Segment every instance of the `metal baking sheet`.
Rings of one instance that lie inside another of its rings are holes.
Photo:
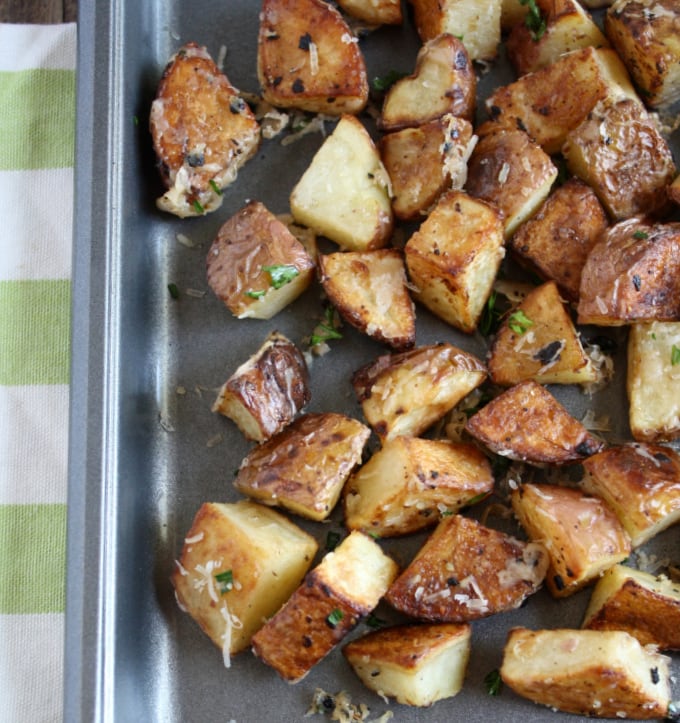
[[[272,212],[287,212],[289,192],[323,139],[313,133],[291,147],[267,140],[227,192],[221,210],[200,219],[180,220],[156,210],[155,199],[161,192],[147,126],[149,108],[165,63],[181,43],[192,40],[205,45],[216,59],[226,49],[224,69],[239,89],[256,93],[256,45],[259,4],[253,0],[209,0],[150,2],[100,0],[81,4],[79,22],[79,72],[69,517],[65,721],[235,721],[242,723],[303,720],[315,689],[350,692],[354,702],[369,705],[372,719],[391,709],[397,721],[488,720],[575,720],[518,698],[506,688],[499,697],[488,696],[483,678],[500,663],[506,632],[513,624],[534,627],[578,626],[589,595],[588,589],[561,602],[540,591],[521,609],[474,623],[471,659],[463,692],[424,711],[388,703],[364,689],[336,650],[297,685],[288,685],[246,651],[226,670],[219,652],[176,605],[168,579],[194,515],[202,502],[237,499],[230,480],[249,446],[231,422],[210,412],[215,390],[275,327],[301,345],[321,307],[317,285],[271,321],[235,320],[207,288],[204,271],[206,250],[220,225],[249,199],[260,199]],[[344,338],[311,366],[312,400],[309,411],[342,411],[361,417],[348,381],[352,371],[385,350],[346,326]],[[402,28],[383,28],[362,41],[371,78],[394,70],[411,72],[419,43],[410,24]],[[552,389],[579,418],[590,407],[626,424],[622,353],[618,355],[616,382],[592,398],[572,389]],[[480,337],[462,335],[418,308],[418,344],[446,340],[483,356],[485,349]],[[679,529],[663,533],[649,549],[659,555],[677,557]],[[480,94],[512,77],[502,60],[491,73],[480,73]],[[403,565],[423,538],[382,543]],[[329,529],[340,529],[337,514],[328,525],[303,524],[323,543]],[[182,296],[176,301],[168,294],[168,283],[176,284]],[[177,241],[180,232],[197,244],[191,248]]]

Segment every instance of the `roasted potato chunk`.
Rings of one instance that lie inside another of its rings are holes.
[[[315,265],[307,251],[286,226],[260,202],[251,201],[221,226],[207,256],[207,279],[210,287],[237,318],[269,319],[290,303],[307,289],[313,278]]]
[[[522,302],[503,321],[492,344],[488,361],[490,380],[505,387],[530,379],[545,384],[578,384],[594,382],[598,377],[597,371],[584,350],[570,316],[561,299],[555,282],[549,281],[530,291]]]
[[[576,0],[535,0],[535,4],[541,16],[541,26],[540,31],[524,23],[519,23],[512,28],[506,42],[508,57],[519,76],[536,71],[556,61],[560,56],[572,51],[591,46],[597,48],[610,46],[608,40],[590,16]]]
[[[512,507],[520,523],[531,539],[544,545],[548,552],[550,563],[546,577],[546,584],[553,597],[565,597],[572,594],[595,579],[608,568],[627,557],[631,549],[630,539],[614,513],[601,497],[591,496],[577,489],[555,485],[530,483],[522,485],[511,493]]]
[[[347,250],[362,251],[385,246],[392,231],[393,221],[390,194],[390,181],[373,141],[361,122],[352,115],[344,115],[316,153],[307,169],[292,191],[290,198],[291,211],[296,221],[315,230]]]
[[[414,74],[396,81],[387,92],[378,121],[379,128],[384,131],[392,131],[424,124],[448,114],[474,121],[476,98],[476,75],[466,48],[462,41],[447,32],[425,42],[417,56]]]
[[[400,0],[339,0],[338,4],[342,10],[353,17],[371,25],[379,26],[384,24],[393,25],[400,25],[403,20],[403,14]]]
[[[680,343],[680,322],[651,322],[631,325],[628,338],[627,392],[629,401],[629,424],[633,438],[639,441],[650,442],[670,441],[680,436],[680,376],[678,370]]]
[[[508,241],[508,246],[522,261],[544,278],[554,280],[565,298],[570,301],[578,301],[582,269],[588,255],[608,225],[607,215],[593,190],[580,179],[572,178],[553,191],[535,215],[520,226]]]
[[[252,638],[252,649],[255,655],[274,669],[283,679],[293,683],[300,681],[316,663],[322,659],[367,615],[374,609],[397,574],[397,564],[384,553],[374,540],[360,532],[354,531],[333,551],[327,554],[319,564],[307,574],[304,581],[285,604]]]
[[[259,350],[238,368],[222,386],[211,410],[232,419],[247,439],[261,443],[284,429],[310,400],[309,374],[303,355],[291,341],[278,332],[272,332],[267,338]]]
[[[505,237],[511,236],[520,224],[532,216],[546,199],[558,174],[558,170],[548,155],[521,130],[500,130],[482,137],[473,150],[468,165],[468,175],[466,189],[469,194],[495,204],[502,211]]]
[[[672,321],[680,319],[680,223],[651,224],[640,218],[634,217],[610,227],[591,251],[583,267],[578,308],[578,322],[582,324],[595,324],[603,326],[616,326],[633,322]]]
[[[635,638],[622,631],[603,631],[559,629],[534,631],[515,627],[509,633],[500,670],[502,680],[519,695],[557,710],[583,715],[604,718],[652,719],[665,717],[670,701],[670,690],[668,658],[642,647]]]
[[[222,651],[225,665],[229,668],[231,655],[248,647],[252,636],[266,618],[276,612],[298,586],[309,568],[317,551],[317,544],[314,538],[276,511],[250,501],[245,500],[232,504],[206,503],[201,506],[184,541],[182,552],[171,578],[178,603]]]
[[[643,443],[634,443],[609,448],[583,461],[585,473],[582,482],[584,489],[602,497],[613,510],[630,536],[633,548],[639,547],[666,528],[680,521],[680,455],[670,447]]]
[[[389,440],[359,469],[348,480],[343,493],[345,526],[382,537],[408,534],[436,524],[443,515],[452,513],[490,493],[495,485],[489,460],[475,445],[401,436]]]
[[[483,200],[474,198],[462,191],[450,191],[443,195],[427,218],[410,238],[405,246],[405,255],[409,276],[415,286],[414,297],[438,316],[457,328],[470,334],[475,330],[493,285],[494,280],[504,255],[502,221],[498,210]]]
[[[238,91],[218,68],[205,48],[193,43],[186,43],[171,59],[166,67],[150,111],[150,129],[162,180],[168,191],[156,201],[160,209],[181,217],[198,216],[218,208],[222,202],[221,190],[234,181],[241,167],[255,154],[260,143],[260,128],[248,105],[239,95]]]
[[[391,355],[383,355],[357,370],[352,377],[352,384],[366,419],[375,432],[383,441],[401,435],[417,436],[452,409],[459,401],[484,381],[487,375],[486,369],[482,362],[473,355],[446,343],[434,344]]]
[[[319,256],[319,270],[320,280],[330,301],[344,319],[365,334],[398,350],[412,347],[415,342],[415,309],[406,285],[407,281],[402,252],[396,248],[361,251],[338,252]]]
[[[379,142],[381,157],[392,183],[392,207],[396,217],[405,220],[419,220],[428,213],[442,194],[450,188],[458,190],[463,188],[467,179],[467,163],[478,138],[473,135],[472,125],[466,120],[449,114],[415,128],[409,128],[385,134]]]
[[[605,444],[593,435],[562,406],[544,386],[532,380],[527,380],[512,387],[498,396],[469,418],[466,424],[466,430],[495,453],[512,459],[538,465],[549,464],[558,465],[581,460],[601,450]]]
[[[599,103],[582,123],[567,134],[563,152],[570,172],[591,186],[613,219],[626,219],[636,215],[664,213],[668,206],[667,187],[675,177],[676,169],[669,146],[660,132],[656,119],[637,102],[625,98],[615,103]]]
[[[394,626],[368,634],[347,644],[343,649],[343,654],[357,675],[367,687],[382,696],[388,696],[405,705],[427,707],[439,700],[455,696],[462,688],[470,652],[471,628],[469,624],[444,623],[440,624],[415,624]]]
[[[676,204],[680,205],[680,175],[677,175],[673,181],[667,188],[667,192],[670,199]]]
[[[338,115],[345,113],[357,113],[363,109],[368,99],[368,85],[364,57],[347,24],[335,7],[321,0],[263,0],[258,40],[257,73],[264,100],[277,107],[296,108],[315,113]]]
[[[663,576],[658,577],[646,572],[617,564],[603,574],[594,588],[583,622],[583,628],[597,630],[623,630],[634,636],[643,645],[653,645],[662,650],[680,650],[680,586]]]
[[[471,60],[493,60],[497,55],[501,32],[500,22],[501,18],[501,0],[410,0],[413,7],[416,28],[421,39],[425,42],[443,33],[447,33],[463,39]]]
[[[605,17],[605,32],[623,60],[646,103],[655,108],[666,108],[680,100],[680,40],[678,36],[678,26],[680,22],[680,9],[674,0],[657,0],[652,4],[634,0],[616,0],[608,10]]]
[[[477,132],[481,135],[501,129],[511,130],[524,129],[533,140],[551,155],[561,150],[568,132],[575,128],[584,120],[599,101],[605,98],[637,97],[624,66],[614,51],[606,48],[598,49],[589,47],[565,54],[546,67],[523,76],[513,83],[501,87],[489,96],[485,102],[491,120],[479,127]]]
[[[233,485],[241,492],[264,504],[283,507],[304,517],[318,521],[326,519],[338,500],[343,486],[353,469],[360,463],[364,446],[370,434],[370,429],[358,421],[341,414],[328,412],[307,414],[298,418],[279,434],[252,450],[242,462]]]
[[[393,583],[386,594],[386,600],[396,609],[415,618],[438,622],[467,622],[517,608],[542,585],[548,563],[547,553],[541,544],[522,542],[506,534],[484,526],[475,520],[457,514],[443,519],[408,566]]]

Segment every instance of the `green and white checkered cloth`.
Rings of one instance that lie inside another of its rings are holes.
[[[63,667],[69,356],[75,95],[76,25],[0,25],[0,720],[15,723],[61,720]]]

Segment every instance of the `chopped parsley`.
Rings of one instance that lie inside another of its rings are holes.
[[[492,696],[496,696],[500,694],[502,686],[502,680],[498,669],[494,669],[487,674],[484,679],[488,694]]]
[[[198,199],[194,199],[192,203],[193,206],[196,211],[200,214],[204,214],[205,210],[203,206]]]
[[[310,337],[310,346],[316,346],[331,339],[341,339],[342,335],[337,329],[335,325],[335,310],[333,306],[327,306],[324,315],[324,320],[319,323]]]
[[[394,70],[390,70],[389,72],[382,76],[375,77],[372,82],[373,90],[382,93],[386,92],[395,83],[407,75],[406,73]]]
[[[488,495],[488,492],[483,492],[474,496],[465,502],[464,505],[465,507],[469,506],[474,505],[485,499]]]
[[[671,365],[674,366],[680,364],[680,348],[674,344],[671,351]]]
[[[277,264],[279,265],[262,266],[263,270],[267,272],[270,276],[272,285],[276,290],[289,283],[301,273],[294,265]]]
[[[332,628],[334,628],[343,620],[344,614],[342,610],[336,608],[327,616],[326,620],[327,624]]]
[[[509,328],[514,332],[518,334],[523,334],[533,325],[533,321],[527,317],[520,308],[509,315]]]
[[[266,290],[249,290],[245,292],[244,291],[245,296],[256,299],[262,298],[266,294]]]
[[[640,230],[636,230],[632,235],[634,239],[639,240],[644,240],[649,238],[649,234],[644,231]]]
[[[222,195],[223,191],[222,190],[215,181],[216,180],[210,178],[209,183],[213,191],[216,195]]]
[[[373,629],[377,629],[383,627],[387,624],[386,621],[380,618],[373,613],[368,615],[364,623],[369,627]]]
[[[483,309],[478,327],[480,332],[483,336],[487,336],[496,331],[502,315],[501,311],[497,308],[497,293],[492,291]]]
[[[521,5],[527,6],[528,10],[525,20],[525,26],[530,30],[532,41],[539,41],[546,31],[547,27],[546,19],[545,18],[536,4],[535,0],[519,0]]]
[[[329,531],[327,535],[326,540],[325,546],[327,551],[333,551],[338,545],[341,539],[341,533],[334,531]]]
[[[233,589],[233,573],[231,569],[215,574],[215,579],[218,585],[218,589],[221,595],[225,594]]]
[[[169,292],[171,297],[174,299],[178,299],[180,295],[179,290],[176,284],[174,283],[169,283],[167,286]]]

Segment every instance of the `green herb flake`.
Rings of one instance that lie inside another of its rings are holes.
[[[336,608],[327,616],[326,621],[330,627],[334,628],[343,620],[344,614],[342,610]]]
[[[325,546],[327,551],[333,551],[338,545],[341,539],[341,534],[335,531],[331,531],[327,534]]]
[[[677,345],[672,345],[671,356],[671,365],[674,366],[680,364],[680,347],[676,346]]]
[[[501,313],[497,306],[497,293],[492,291],[483,309],[481,318],[478,327],[480,332],[483,336],[487,336],[496,331],[498,325],[501,317]]]
[[[518,334],[523,334],[533,325],[533,321],[527,317],[520,308],[509,315],[509,328],[514,332]]]
[[[175,283],[169,283],[167,286],[169,292],[171,297],[174,299],[178,299],[180,295],[179,289]]]
[[[234,585],[233,578],[233,571],[231,569],[215,574],[215,579],[217,583],[220,594],[223,595],[232,590]]]
[[[301,273],[295,266],[280,264],[281,265],[262,266],[263,270],[270,274],[272,286],[276,289],[278,289],[289,283]]]
[[[213,191],[216,195],[221,196],[223,193],[222,189],[220,188],[214,179],[209,179],[209,183]]]
[[[632,235],[634,239],[639,240],[644,240],[649,238],[649,234],[644,231],[640,230],[636,230]]]
[[[500,694],[502,686],[502,680],[498,669],[494,669],[487,674],[484,679],[484,682],[487,689],[487,693],[492,696],[496,696]]]
[[[244,295],[250,297],[250,298],[259,299],[266,295],[266,290],[249,290],[244,292]]]
[[[373,629],[378,629],[383,627],[387,624],[386,621],[380,618],[373,613],[372,613],[365,619],[365,624],[369,627]]]
[[[485,492],[483,492],[474,496],[465,502],[464,505],[465,507],[474,505],[480,502],[485,499],[489,494]]]
[[[383,76],[376,77],[373,79],[372,84],[373,90],[382,93],[386,92],[395,83],[407,75],[408,74],[395,70],[391,70]]]
[[[194,199],[192,203],[193,206],[197,213],[201,214],[205,214],[205,210],[203,206],[198,199]]]
[[[310,337],[310,346],[314,347],[331,339],[341,339],[342,335],[335,326],[335,308],[329,305],[324,312],[324,320],[317,325]]]
[[[139,124],[139,119],[137,115],[133,115],[133,124],[136,126],[140,125]]]
[[[519,0],[521,5],[527,6],[528,10],[525,20],[525,26],[530,30],[532,40],[536,42],[541,39],[547,29],[547,25],[546,20],[543,16],[540,9],[534,0]]]

